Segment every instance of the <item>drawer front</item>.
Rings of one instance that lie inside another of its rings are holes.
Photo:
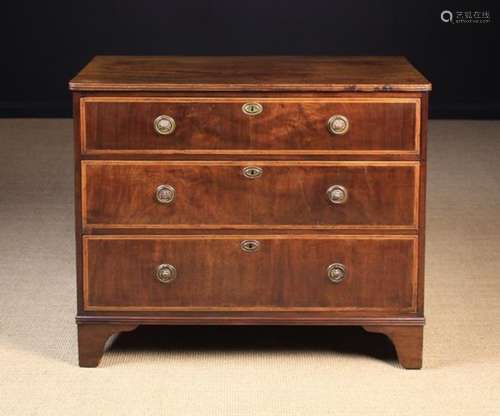
[[[83,161],[82,166],[83,187],[82,196],[83,226],[87,227],[190,228],[194,227],[221,228],[403,228],[415,229],[417,225],[418,174],[419,166],[417,162],[184,162]]]
[[[420,130],[420,100],[416,98],[335,98],[297,99],[287,98],[222,98],[89,97],[81,99],[82,150],[83,154],[116,153],[226,154],[351,154],[355,153],[380,154],[418,153]],[[155,120],[162,115],[172,117],[163,122],[162,135],[155,129]],[[261,113],[254,115],[245,114],[243,107],[245,103],[258,103],[262,107],[254,106],[246,107]],[[328,121],[332,120],[333,126],[328,127]]]
[[[101,311],[224,310],[322,310],[362,312],[366,310],[413,312],[416,307],[417,240],[415,236],[271,236],[168,236],[156,237],[134,236],[84,236],[84,309]]]

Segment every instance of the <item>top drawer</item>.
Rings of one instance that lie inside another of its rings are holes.
[[[243,154],[247,155],[292,154],[317,155],[340,154],[418,154],[420,133],[420,99],[411,97],[403,98],[347,97],[329,98],[205,97],[85,97],[80,100],[82,154],[132,153],[147,154]]]

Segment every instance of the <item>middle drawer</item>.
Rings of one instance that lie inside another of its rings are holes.
[[[416,229],[418,200],[418,162],[224,162],[82,161],[82,210],[84,227],[103,228],[241,228],[399,228]]]

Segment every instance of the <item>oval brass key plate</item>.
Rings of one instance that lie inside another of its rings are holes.
[[[263,112],[263,107],[260,103],[252,102],[250,103],[245,103],[242,107],[242,109],[243,113],[250,116],[254,116],[259,114]]]
[[[251,167],[246,167],[242,169],[243,174],[246,178],[253,179],[257,178],[261,176],[263,172],[263,169],[259,167],[249,166]]]
[[[245,240],[241,242],[240,246],[243,251],[248,252],[254,252],[258,250],[260,246],[260,242],[257,240]]]

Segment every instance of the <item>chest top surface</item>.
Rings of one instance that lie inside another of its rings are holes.
[[[404,57],[359,57],[295,56],[225,56],[221,57],[193,56],[96,56],[69,84],[71,90],[78,91],[235,91],[343,92],[355,91],[368,92],[383,91],[405,92],[428,91],[432,88],[430,82],[414,68]]]

